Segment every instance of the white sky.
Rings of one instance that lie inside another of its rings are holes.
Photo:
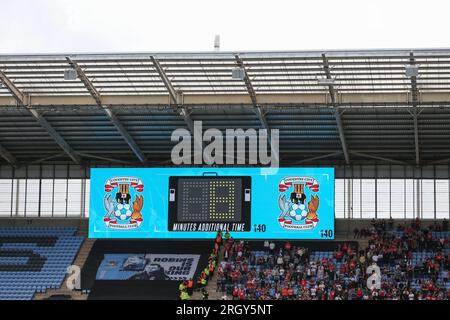
[[[0,53],[102,52],[157,51],[213,51],[214,34],[221,34],[221,51],[336,49],[450,47],[450,1],[446,0],[294,0],[222,0],[74,0],[0,0]]]

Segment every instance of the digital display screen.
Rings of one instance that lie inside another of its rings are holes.
[[[197,168],[179,167],[175,168],[91,168],[89,219],[89,238],[138,239],[214,239],[218,230],[227,231],[236,239],[301,239],[328,240],[334,238],[335,181],[333,168],[259,168],[255,167]]]
[[[182,223],[190,223],[194,224],[203,223],[246,223],[240,227],[244,230],[249,228],[250,206],[250,177],[171,177],[169,191],[169,226],[173,226],[171,230],[176,231],[178,227],[187,227]]]
[[[196,221],[230,221],[232,222],[241,220],[242,200],[242,184],[241,179],[222,179],[178,179],[178,189],[180,193],[177,202],[177,220],[189,222]]]

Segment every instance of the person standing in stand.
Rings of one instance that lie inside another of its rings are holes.
[[[193,293],[193,279],[191,278],[187,281],[187,285],[186,288],[189,295],[190,297]]]
[[[217,243],[219,247],[221,246],[222,242],[222,231],[219,229],[217,232],[215,240],[215,243]]]
[[[202,290],[202,299],[204,300],[208,300],[209,296],[209,295],[208,291],[204,288]]]
[[[186,288],[185,283],[184,281],[179,284],[180,299],[182,299],[182,294],[185,290]]]
[[[190,298],[190,297],[186,290],[182,290],[184,291],[181,291],[180,298],[180,300],[189,300]]]

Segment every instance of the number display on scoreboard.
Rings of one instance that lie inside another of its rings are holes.
[[[236,239],[307,239],[322,240],[333,239],[335,235],[334,229],[335,181],[333,168],[192,168],[181,167],[177,168],[95,168],[91,169],[89,220],[89,237],[96,238],[188,239],[209,239],[214,238],[218,230],[227,231]]]
[[[249,231],[251,226],[250,223],[251,209],[251,177],[247,176],[229,176],[225,177],[209,176],[186,176],[182,177],[178,176],[173,176],[169,178],[169,231],[210,231],[217,228],[217,224],[223,224],[223,229],[228,228],[237,231]]]

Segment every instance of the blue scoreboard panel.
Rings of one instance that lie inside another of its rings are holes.
[[[165,239],[170,238],[189,239],[213,238],[217,230],[230,231],[235,238],[250,239],[334,239],[334,168],[328,168],[188,168],[92,168],[91,173],[91,186],[89,218],[89,237],[94,238],[146,238]]]

